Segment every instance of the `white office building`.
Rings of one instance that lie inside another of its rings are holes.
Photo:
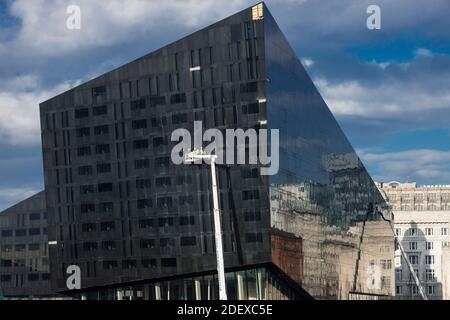
[[[448,255],[450,238],[450,185],[419,186],[415,183],[408,183],[391,182],[378,184],[393,210],[395,225],[395,231],[425,291],[428,298],[433,300],[450,299],[450,288],[448,288],[450,276],[450,255]],[[396,245],[395,260],[395,291],[397,299],[420,299],[418,289],[410,272],[407,265],[403,259],[400,251]]]

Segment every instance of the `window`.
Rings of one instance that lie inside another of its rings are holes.
[[[250,221],[260,221],[261,219],[261,215],[260,211],[255,211],[257,212],[251,211],[249,211],[244,213],[244,217],[245,221],[249,222]]]
[[[396,295],[401,295],[402,293],[402,286],[396,286]]]
[[[149,145],[147,138],[142,140],[137,140],[133,141],[133,148],[136,149],[147,149]]]
[[[175,242],[173,238],[161,238],[160,241],[160,247],[173,247],[175,246]]]
[[[425,262],[427,265],[431,265],[435,263],[434,262],[435,260],[433,255],[428,255],[426,256],[425,257]]]
[[[12,278],[12,276],[10,275],[6,275],[4,274],[0,276],[0,282],[10,282]]]
[[[140,242],[140,248],[144,249],[148,249],[153,248],[156,246],[156,241],[153,239],[141,239]]]
[[[41,214],[39,213],[31,213],[29,216],[29,220],[32,221],[40,220],[41,216]]]
[[[381,260],[380,262],[383,269],[386,270],[390,270],[392,267],[392,261],[390,260]]]
[[[107,106],[105,105],[101,106],[97,106],[93,107],[93,114],[94,116],[98,116],[107,114]]]
[[[243,200],[258,200],[259,198],[259,191],[257,190],[245,190],[247,191],[243,191],[242,194]]]
[[[142,119],[140,120],[136,120],[132,121],[132,128],[135,130],[142,129],[146,129],[147,127],[147,121],[146,119]]]
[[[396,268],[395,273],[396,280],[400,280],[398,281],[402,280],[402,278],[403,274],[402,269],[397,269]]]
[[[31,251],[36,251],[40,250],[40,244],[38,243],[33,243],[28,245],[28,250]]]
[[[259,105],[256,103],[251,103],[253,104],[243,105],[242,108],[242,113],[245,114],[255,114],[259,113]]]
[[[5,268],[12,267],[12,260],[1,259],[0,262],[1,260],[0,266],[3,267],[7,267]]]
[[[28,274],[28,281],[34,282],[32,281],[38,281],[39,279],[39,274],[35,273],[31,274]]]
[[[111,183],[100,183],[102,184],[98,184],[98,192],[112,192],[113,188],[113,184]]]
[[[246,242],[251,243],[261,242],[260,243],[263,241],[262,238],[262,233],[248,233],[244,236],[246,237]]]
[[[242,171],[242,177],[243,179],[258,178],[259,176],[259,169],[257,168],[251,168],[253,169],[243,170]]]
[[[82,225],[82,232],[91,232],[96,230],[96,224],[94,223],[85,223],[83,224]]]
[[[82,203],[80,207],[81,213],[87,213],[94,212],[95,210],[95,205],[90,203],[84,203],[83,205]]]
[[[109,126],[107,125],[102,125],[98,126],[95,126],[94,129],[94,133],[95,135],[99,135],[108,134],[109,130]]]
[[[168,157],[160,157],[155,159],[155,168],[165,167],[169,166],[170,160],[170,158]]]
[[[432,295],[435,293],[435,289],[434,285],[430,285],[428,286],[427,287],[427,294]]]
[[[92,166],[86,165],[88,166],[80,166],[78,169],[78,174],[81,176],[87,175],[91,175],[93,170],[92,171]]]
[[[105,154],[110,152],[110,148],[109,144],[102,144],[100,145],[96,145],[95,150],[96,150],[96,154]]]
[[[140,169],[141,169],[149,168],[149,159],[138,159],[140,160],[135,160],[135,169],[139,170]]]
[[[87,242],[83,243],[83,250],[86,251],[96,251],[98,249],[98,245],[97,242]]]
[[[196,244],[196,237],[194,236],[191,236],[187,237],[181,237],[180,240],[180,246],[195,246]]]
[[[116,242],[114,241],[103,241],[102,244],[102,249],[105,250],[109,251],[117,249],[116,248]]]
[[[94,186],[92,185],[84,185],[80,186],[80,194],[86,194],[93,193],[94,191]]]
[[[156,268],[157,266],[157,264],[156,259],[143,259],[142,262],[142,266],[145,268]]]
[[[2,236],[3,238],[10,237],[12,236],[13,232],[12,230],[2,230]]]
[[[431,228],[425,228],[425,235],[429,236],[433,235],[433,229]]]
[[[105,203],[100,203],[99,206],[101,212],[112,212],[114,208],[114,204],[111,202],[103,202]]]
[[[432,242],[426,242],[426,250],[432,250],[434,247],[434,243]]]
[[[173,104],[185,103],[186,101],[186,94],[184,93],[177,93],[179,94],[175,94],[170,97],[170,103]]]
[[[32,228],[30,229],[29,230],[29,235],[31,236],[36,235],[40,235],[41,233],[41,232],[40,228]]]
[[[82,147],[79,147],[77,150],[77,155],[80,157],[84,156],[88,156],[91,155],[91,150],[90,146],[86,146]]]
[[[417,242],[409,242],[409,250],[417,250]]]
[[[92,97],[106,96],[106,87],[104,86],[99,86],[97,87],[93,87],[92,90]]]
[[[137,200],[137,208],[140,209],[144,209],[152,207],[152,199],[139,199],[141,200]]]
[[[153,107],[160,105],[165,105],[166,103],[165,97],[163,96],[152,96],[154,97],[150,97],[150,106]]]
[[[161,209],[165,208],[169,208],[172,207],[172,198],[170,197],[161,197],[157,199],[157,207]]]
[[[174,268],[178,265],[177,264],[176,258],[165,258],[161,259],[161,267],[166,268]]]
[[[18,229],[16,231],[15,229],[15,234],[16,238],[18,236],[26,236],[26,229]]]
[[[154,138],[153,139],[153,147],[157,148],[158,147],[162,146],[167,145],[167,139],[164,137],[156,137]]]
[[[178,114],[173,114],[172,117],[172,124],[177,125],[175,124],[186,123],[187,121],[187,114],[185,113],[182,113]]]
[[[181,216],[179,219],[179,224],[180,226],[193,225],[195,224],[195,217],[193,216]]]
[[[107,173],[111,172],[111,164],[109,163],[102,163],[97,165],[97,171],[99,174],[106,173]]]
[[[89,116],[89,109],[87,108],[83,108],[81,109],[76,109],[75,112],[75,117],[76,119],[85,118]]]
[[[408,257],[411,264],[418,264],[418,260],[419,260],[417,255],[411,255]]]
[[[24,244],[16,244],[14,248],[15,251],[18,252],[24,252],[26,249],[26,245]]]
[[[441,228],[441,235],[446,236],[448,235],[448,228]]]
[[[389,287],[391,283],[391,282],[390,279],[391,281],[390,277],[386,276],[381,276],[381,283],[382,287]]]
[[[166,227],[173,226],[174,222],[174,221],[172,217],[167,217],[169,218],[158,218],[158,226],[161,227]]]
[[[193,203],[193,197],[192,195],[186,196],[187,195],[183,195],[179,197],[179,205],[181,206],[188,205],[192,205]]]
[[[80,138],[83,137],[89,137],[90,135],[90,128],[86,127],[84,128],[77,128],[76,131],[76,136]]]
[[[258,88],[258,84],[255,80],[254,82],[250,82],[243,84],[240,85],[240,92],[242,93],[246,93],[257,92]]]
[[[151,187],[151,180],[149,179],[140,179],[136,180],[136,188],[139,189],[146,189]]]
[[[145,101],[144,99],[140,99],[140,100],[131,101],[131,110],[135,110],[144,109],[146,108]]]
[[[425,272],[425,277],[427,281],[431,281],[435,280],[435,270],[433,269],[427,269]]]
[[[101,222],[100,226],[100,230],[103,231],[107,231],[114,230],[115,228],[115,222],[113,221],[109,221],[105,222]]]
[[[171,178],[169,177],[159,177],[157,178],[156,179],[156,186],[159,187],[163,187],[170,186],[171,184]]]
[[[407,232],[408,236],[416,236],[417,234],[417,228],[409,228]]]
[[[153,227],[154,223],[153,219],[142,219],[138,221],[139,228],[143,229],[148,228],[149,228]]]
[[[103,261],[103,269],[108,270],[114,269],[118,267],[117,261]],[[107,250],[111,250],[113,249],[109,249]]]
[[[418,294],[418,289],[417,285],[411,285],[411,294]]]

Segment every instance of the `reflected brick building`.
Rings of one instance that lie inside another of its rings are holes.
[[[208,166],[176,165],[171,162],[171,133],[179,127],[193,131],[193,121],[202,121],[204,128],[280,129],[280,170],[276,176],[260,176],[260,165],[233,165],[218,168],[219,198],[222,221],[227,288],[229,298],[248,299],[307,299],[311,296],[301,287],[303,274],[302,234],[277,228],[272,221],[271,208],[284,206],[271,191],[282,186],[303,184],[320,185],[324,196],[313,204],[336,227],[345,230],[371,213],[384,201],[265,5],[260,3],[40,104],[46,196],[48,213],[52,284],[64,290],[67,266],[75,264],[82,269],[82,289],[71,293],[94,299],[217,299],[216,265],[209,170]],[[338,182],[331,162],[324,166],[323,159],[338,159],[352,154],[357,166],[348,166]],[[295,201],[310,205],[311,199],[296,197]],[[294,214],[295,208],[283,208]],[[352,199],[344,205],[341,199]]]

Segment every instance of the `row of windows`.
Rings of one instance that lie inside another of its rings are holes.
[[[50,274],[46,273],[42,274],[36,273],[31,273],[27,275],[27,278],[29,282],[39,281],[40,280],[45,281],[50,280]],[[0,282],[5,283],[11,282],[13,278],[13,275],[9,274],[4,274],[0,275]]]
[[[14,230],[10,229],[2,230],[1,235],[4,238],[12,237],[14,235],[13,234],[17,237],[28,236],[26,235],[32,236],[44,234],[44,235],[47,234],[47,228],[43,228],[41,234],[41,229],[39,228],[32,228],[28,229],[18,229]]]
[[[436,281],[436,274],[434,269],[426,269],[424,273],[423,274],[423,279],[427,281]],[[404,277],[402,269],[397,269],[395,270],[396,274],[396,280],[400,281],[405,280],[409,280],[411,279],[409,269],[406,275],[406,277]],[[420,273],[417,271],[419,270],[415,270],[416,275],[420,278]]]
[[[397,285],[396,288],[396,295],[411,295],[411,294],[415,295],[419,294],[419,291],[417,285],[413,285],[403,286]],[[429,285],[425,287],[425,290],[427,295],[431,295],[435,294],[435,286],[433,285]]]
[[[103,269],[108,270],[114,269],[118,268],[120,262],[123,269],[130,269],[137,268],[137,260],[132,259],[123,260],[119,261],[115,260],[111,260],[103,261]],[[162,258],[160,263],[162,268],[176,268],[177,264],[176,258]],[[143,268],[157,268],[157,259],[144,259],[140,261]]]
[[[167,196],[165,197],[158,197],[156,200],[156,208],[162,209],[171,207],[174,205],[174,201],[173,197]],[[242,198],[244,201],[249,200],[259,200],[259,190],[243,190],[242,193]],[[136,200],[136,204],[138,209],[144,209],[153,207],[153,198],[147,198],[145,199],[140,199]],[[193,205],[193,195],[182,195],[178,197],[178,205]],[[81,212],[86,213],[95,212],[97,206],[93,203],[81,203]],[[108,212],[113,211],[114,204],[111,202],[104,202],[99,204],[99,208],[98,208],[100,212]],[[104,184],[100,184],[102,190],[112,190],[112,184],[106,183]],[[83,192],[92,187],[93,186],[81,186]],[[137,180],[140,181],[148,181],[146,180]]]
[[[388,194],[388,197],[390,201],[403,200],[409,200],[413,199],[417,201],[421,201],[425,200],[432,201],[436,201],[437,199],[446,200],[450,200],[450,193],[436,194],[435,193],[423,194],[419,193],[415,194],[406,193],[401,195],[395,194]]]
[[[423,230],[416,228],[408,228],[404,233],[405,236],[419,236],[421,232],[424,235],[430,236],[438,233],[435,233],[434,228],[424,228]],[[443,228],[440,228],[440,235],[445,236],[449,235],[449,228],[445,227],[441,227]],[[396,228],[395,230],[396,236],[401,236],[402,234],[402,229],[400,228]]]
[[[13,246],[14,245],[2,245],[1,249],[3,253],[4,252],[13,252],[13,250],[16,252],[22,252],[26,251],[27,245],[25,244],[17,244]],[[31,251],[35,251],[40,250],[40,244],[38,243],[30,243],[32,244],[28,244],[28,250]]]
[[[420,264],[419,263],[419,256],[417,255],[409,255],[408,258],[410,263],[414,265]],[[435,263],[435,259],[434,255],[426,255],[425,258],[425,264],[427,265],[431,265]]]
[[[450,203],[448,204],[441,204],[440,206],[433,204],[423,205],[419,204],[415,204],[414,207],[408,204],[396,205],[393,206],[393,210],[402,211],[411,211],[413,207],[415,211],[431,211],[446,210],[450,210]]]

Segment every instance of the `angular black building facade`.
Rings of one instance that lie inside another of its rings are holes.
[[[52,284],[64,291],[68,265],[78,265],[82,270],[81,290],[71,292],[90,298],[114,299],[127,298],[164,299],[217,299],[216,266],[210,173],[208,165],[174,165],[171,160],[171,151],[176,142],[170,141],[174,129],[183,128],[193,131],[195,121],[202,121],[203,129],[280,129],[280,167],[277,175],[261,176],[260,165],[238,165],[220,166],[218,170],[219,196],[221,209],[226,276],[229,298],[252,299],[311,298],[302,288],[302,238],[277,226],[271,209],[284,206],[291,212],[310,207],[319,212],[329,224],[344,230],[365,219],[378,219],[374,209],[384,203],[371,179],[265,5],[260,3],[40,104],[46,194],[48,217]],[[304,198],[286,189],[304,190],[306,183],[319,191]]]
[[[47,214],[45,204],[45,195],[43,191],[27,199],[22,201],[0,213],[0,292],[6,298],[10,299],[49,298],[55,296],[52,290],[50,281],[48,247],[47,242]]]

